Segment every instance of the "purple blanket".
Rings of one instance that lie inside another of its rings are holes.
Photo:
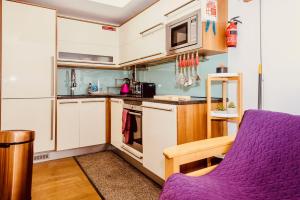
[[[189,177],[182,174],[174,174],[167,180],[159,200],[300,200],[300,116],[295,116],[287,114],[263,111],[249,110],[244,115],[239,132],[231,150],[227,153],[225,158],[215,170],[208,174],[200,177]]]

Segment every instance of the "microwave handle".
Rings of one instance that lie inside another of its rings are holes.
[[[198,1],[196,0],[190,0],[190,1],[180,6],[175,9],[170,11],[163,16],[167,17],[171,14],[184,7],[190,4],[195,1]]]

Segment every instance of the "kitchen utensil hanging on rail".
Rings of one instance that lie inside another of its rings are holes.
[[[197,71],[198,66],[200,66],[200,64],[199,51],[194,51],[192,52],[184,53],[176,57],[175,69],[176,83],[177,86],[182,87],[198,86],[201,80],[201,78]]]

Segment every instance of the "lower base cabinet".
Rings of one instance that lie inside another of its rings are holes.
[[[148,169],[158,176],[164,179],[164,171],[165,167],[163,153],[164,149],[177,144],[177,112],[176,105],[161,104],[157,103],[143,102],[143,128],[142,126],[143,134],[143,165]]]
[[[123,134],[122,136],[122,120],[123,104],[123,100],[119,99],[112,99],[110,100],[111,104],[111,144],[115,147],[121,150]]]
[[[102,98],[96,99],[82,99],[62,100],[58,100],[57,105],[57,150],[65,150],[96,145],[105,143],[106,133],[106,99]]]

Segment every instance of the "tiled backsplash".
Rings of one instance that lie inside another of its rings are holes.
[[[222,54],[224,55],[220,55],[208,57],[209,60],[205,62],[201,62],[197,70],[201,77],[201,81],[199,85],[188,87],[179,87],[176,85],[175,70],[175,62],[172,62],[155,66],[149,67],[148,70],[139,70],[137,73],[138,80],[144,82],[151,82],[156,83],[157,89],[157,94],[169,94],[176,95],[199,96],[206,96],[206,84],[207,74],[216,72],[216,68],[221,64],[227,65],[227,54]],[[221,97],[221,89],[220,85],[213,85],[212,96],[217,97]]]
[[[118,70],[110,70],[88,69],[75,69],[76,74],[76,78],[78,86],[75,90],[75,95],[86,94],[87,94],[87,90],[88,86],[89,83],[96,84],[97,84],[99,79],[100,85],[100,89],[101,87],[103,91],[106,91],[108,86],[109,87],[115,86],[115,79],[121,79],[126,77],[127,79],[128,75],[128,71]],[[58,71],[58,77],[57,94],[60,95],[69,95],[70,93],[70,81],[71,69],[69,68],[59,68]],[[110,91],[117,93],[119,92],[119,89],[113,89]]]
[[[152,82],[156,83],[157,87],[157,94],[187,95],[190,96],[206,96],[206,92],[205,89],[207,74],[211,73],[215,73],[217,67],[221,64],[227,65],[227,54],[222,54],[224,55],[220,55],[209,57],[209,61],[202,62],[198,68],[198,72],[201,77],[201,81],[199,85],[185,88],[176,86],[175,73],[175,62],[168,63],[150,67],[146,70],[137,70],[137,80],[144,82]],[[100,81],[100,86],[104,92],[107,88],[115,85],[115,79],[121,79],[129,76],[129,72],[120,70],[110,70],[88,69],[75,69],[76,73],[78,86],[75,91],[75,94],[87,94],[88,83],[97,84],[98,80]],[[66,95],[70,94],[70,80],[71,68],[58,68],[58,84],[57,91],[58,95]],[[221,89],[220,85],[214,85],[212,91],[212,96],[217,97],[221,96]],[[120,89],[110,90],[115,93],[118,93]]]

